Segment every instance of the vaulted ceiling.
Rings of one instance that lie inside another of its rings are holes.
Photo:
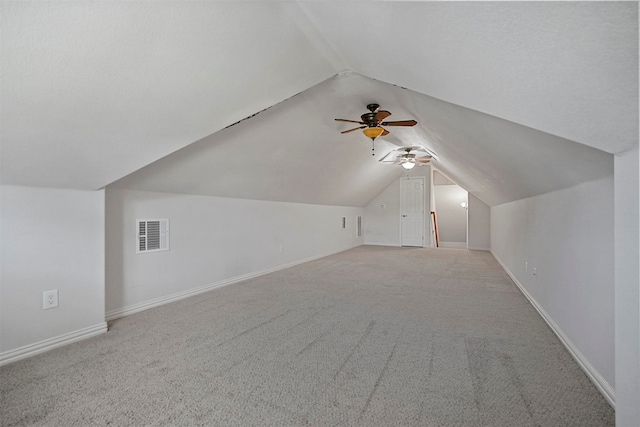
[[[7,2],[2,3],[1,97],[2,183],[93,190],[109,185],[134,189],[327,204],[364,205],[404,171],[376,161],[390,149],[405,145],[422,145],[437,153],[436,167],[491,206],[551,191],[613,174],[613,155],[638,145],[638,19],[636,2],[297,2],[144,2]],[[371,156],[371,143],[361,133],[339,134],[349,126],[333,118],[358,118],[371,101],[394,113],[390,119],[417,119],[415,128],[390,128],[391,135],[376,140],[376,156]]]

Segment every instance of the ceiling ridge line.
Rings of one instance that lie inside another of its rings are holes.
[[[334,70],[338,73],[353,70],[353,67],[348,63],[340,52],[332,42],[328,39],[303,5],[302,0],[297,0],[291,4],[296,6],[284,6],[291,17],[297,24],[303,18],[309,25],[308,27],[303,25],[298,25],[298,27],[307,37],[312,44],[319,50],[322,55],[331,65]]]

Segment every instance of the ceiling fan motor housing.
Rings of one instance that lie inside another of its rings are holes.
[[[361,114],[361,118],[364,123],[365,123],[370,127],[374,127],[378,124],[375,118],[376,117],[376,113],[366,113],[362,115]]]
[[[378,121],[376,119],[376,112],[379,108],[379,104],[372,103],[367,105],[367,109],[371,111],[362,115],[361,116],[362,121],[368,125],[370,127],[375,127],[378,125]]]

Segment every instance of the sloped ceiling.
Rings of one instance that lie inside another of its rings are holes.
[[[372,160],[367,140],[360,134],[339,135],[346,127],[332,118],[357,118],[372,100],[393,112],[393,119],[415,118],[420,124],[412,129],[392,129],[392,134],[377,142],[379,155],[396,145],[424,145],[438,153],[438,168],[490,205],[543,193],[612,173],[612,155],[638,144],[638,3],[311,2],[2,2],[2,181],[8,184],[97,189],[119,180],[114,186],[144,189],[316,203],[362,205],[403,172]],[[269,107],[273,107],[226,130],[229,125]]]
[[[378,2],[374,4],[356,1],[327,6],[325,2],[300,2],[330,44],[337,50],[349,69],[363,75],[405,87],[456,104],[550,133],[612,153],[625,151],[638,144],[638,2]]]
[[[366,111],[365,106],[372,93],[377,95],[375,99],[391,98],[390,93],[378,91],[379,82],[351,74],[334,77],[259,114],[201,140],[136,172],[111,185],[116,187],[150,191],[201,194],[217,196],[332,205],[363,206],[403,172],[401,168],[394,165],[378,164],[377,159],[395,147],[389,138],[376,144],[376,157],[372,156],[372,143],[360,132],[342,136],[338,129],[348,129],[357,125],[335,123],[334,117],[357,118]],[[393,132],[396,138],[402,135],[409,136],[412,130],[404,128]]]
[[[310,87],[337,73],[332,63],[299,26],[310,27],[298,19],[297,5],[286,2],[94,1],[72,2],[54,1],[2,1],[1,99],[2,143],[2,183],[92,190],[100,188],[174,151]]]
[[[433,164],[489,205],[499,204],[567,187],[612,174],[614,161],[611,155],[599,150],[502,119],[439,100],[416,92],[351,73],[343,73],[255,116],[197,142],[113,184],[117,187],[142,190],[311,203],[363,206],[405,171],[399,166],[377,163],[388,151],[404,145],[421,145],[438,155]],[[390,135],[376,140],[375,156],[371,156],[371,142],[359,131],[344,135],[338,132],[358,125],[335,122],[333,118],[357,118],[366,111],[365,105],[373,100],[393,113],[389,120],[416,119],[419,125],[411,128],[389,127]]]

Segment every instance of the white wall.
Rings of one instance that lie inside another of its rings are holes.
[[[457,185],[452,181],[440,172],[434,169],[433,174],[433,184],[434,186],[441,185]]]
[[[365,220],[364,243],[368,245],[401,246],[400,231],[400,178],[394,181],[371,201],[366,206],[364,210]],[[430,216],[431,184],[431,168],[427,166],[421,166],[404,173],[403,177],[425,177],[425,206],[424,210],[425,214],[424,228],[425,242],[425,247],[431,246],[431,221]]]
[[[639,220],[639,153],[638,147],[615,157],[615,296],[616,362],[616,425],[623,426],[640,425],[640,291]]]
[[[1,313],[0,344],[0,361],[7,362],[49,349],[54,346],[106,331],[104,296],[104,191],[82,191],[10,186],[1,186],[1,200],[2,252],[0,300]],[[59,290],[59,307],[44,311],[42,307],[42,292],[55,289]]]
[[[370,245],[400,246],[400,191],[399,180],[394,181],[368,204],[365,208],[365,244]]]
[[[490,250],[490,208],[479,199],[472,194],[468,192],[468,219],[467,242],[468,249],[481,250]]]
[[[453,185],[435,185],[434,190],[436,205],[436,214],[440,246],[446,247],[448,243],[454,244],[453,246],[466,248],[467,236],[467,211],[461,205],[462,202],[467,202],[467,191],[455,184]]]
[[[496,257],[531,297],[534,304],[541,308],[573,347],[578,350],[577,356],[583,358],[586,363],[584,367],[599,381],[603,391],[612,395],[614,380],[614,242],[613,176],[569,188],[497,206],[491,207],[491,249]],[[528,272],[524,267],[528,260]],[[531,274],[536,267],[536,275]]]
[[[243,277],[347,249],[362,244],[362,238],[356,238],[356,220],[358,215],[363,215],[363,208],[262,201],[166,193],[146,192],[108,188],[106,199],[106,303],[108,318],[124,315]],[[170,251],[136,254],[135,219],[170,218]],[[343,215],[347,218],[347,229],[341,229]]]

